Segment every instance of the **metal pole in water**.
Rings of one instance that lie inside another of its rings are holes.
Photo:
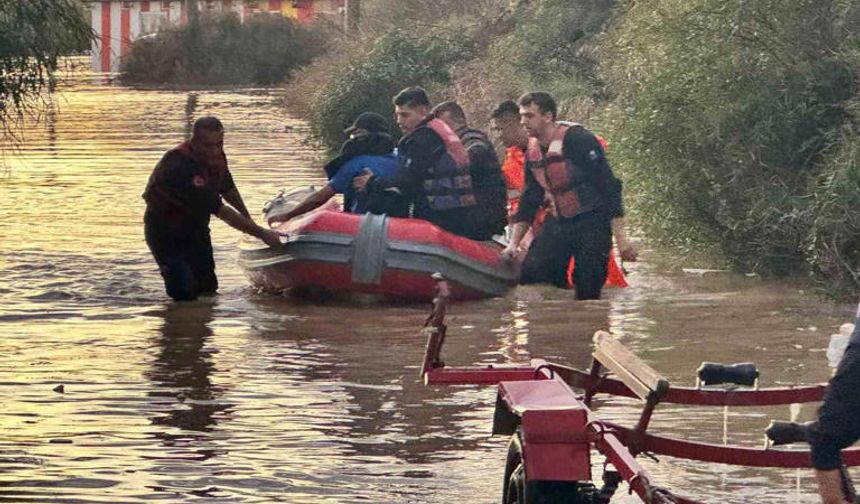
[[[801,403],[793,403],[789,406],[790,414],[790,421],[795,422],[799,416],[801,409]],[[795,477],[796,483],[795,487],[796,497],[797,501],[800,502],[801,474],[800,468],[797,467]]]

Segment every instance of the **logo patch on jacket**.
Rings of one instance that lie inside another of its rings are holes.
[[[205,186],[206,182],[205,178],[204,177],[200,175],[195,175],[192,180],[192,184],[196,187],[201,187]]]

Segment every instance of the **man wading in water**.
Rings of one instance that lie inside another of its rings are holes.
[[[572,256],[575,260],[574,280],[577,299],[599,299],[607,276],[608,259],[614,233],[622,259],[635,262],[638,253],[626,237],[623,224],[622,183],[612,173],[601,145],[593,134],[581,126],[568,126],[556,123],[557,104],[549,94],[541,92],[523,94],[518,103],[521,121],[530,138],[525,154],[525,189],[513,220],[514,224],[510,243],[502,253],[504,258],[511,259],[516,256],[520,244],[546,197],[553,203],[542,230],[530,247],[522,268],[521,283],[550,283],[563,288],[567,286],[567,265]]]
[[[191,139],[168,151],[157,164],[150,177],[143,196],[147,204],[144,220],[146,241],[160,269],[168,296],[178,301],[195,300],[200,294],[214,294],[218,287],[209,228],[210,215],[216,215],[233,228],[259,238],[271,247],[281,246],[278,232],[260,227],[251,219],[232,178],[223,149],[224,127],[216,117],[202,117],[195,122]],[[223,204],[222,197],[234,207]]]

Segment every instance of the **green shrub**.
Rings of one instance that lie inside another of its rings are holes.
[[[54,89],[60,58],[89,49],[90,43],[94,36],[82,4],[76,0],[29,0],[25,2],[0,2],[0,139],[15,144],[17,129],[24,117],[36,120],[51,104],[49,96]]]
[[[237,16],[230,14],[202,17],[199,22],[139,39],[132,44],[129,54],[123,60],[121,67],[121,78],[124,82],[150,84],[248,84],[271,85],[289,78],[292,72],[309,62],[324,51],[326,35],[321,28],[305,28],[281,16],[258,14],[241,23]]]
[[[337,61],[341,66],[334,69],[330,79],[311,98],[311,120],[314,133],[330,147],[336,147],[344,140],[342,130],[350,124],[359,113],[366,111],[374,111],[386,117],[393,117],[392,97],[406,86],[419,85],[429,89],[436,85],[448,84],[451,78],[450,71],[451,63],[465,57],[467,46],[451,37],[438,34],[418,34],[401,30],[392,30],[364,46],[349,50]]]
[[[821,156],[846,116],[840,104],[850,95],[851,69],[837,56],[827,2],[800,0],[788,3],[774,1],[666,0],[647,7],[631,4],[611,38],[616,48],[605,53],[607,79],[619,96],[605,117],[614,138],[623,140],[613,155],[620,156],[633,187],[648,194],[637,194],[638,206],[638,213],[652,235],[666,241],[690,246],[703,236],[713,237],[730,260],[741,266],[765,272],[784,273],[795,271],[804,263],[809,221],[809,185],[821,168]]]
[[[860,189],[860,162],[860,144],[857,140],[860,133],[854,124],[846,124],[838,133],[833,149],[826,158],[823,171],[816,181],[809,213],[811,225],[806,243],[806,257],[816,276],[828,292],[844,298],[860,291]]]

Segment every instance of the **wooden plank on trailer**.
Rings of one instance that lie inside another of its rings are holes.
[[[593,355],[602,365],[613,373],[641,399],[646,400],[653,398],[658,400],[664,396],[669,389],[669,382],[606,331],[598,331],[594,336],[595,350]]]

